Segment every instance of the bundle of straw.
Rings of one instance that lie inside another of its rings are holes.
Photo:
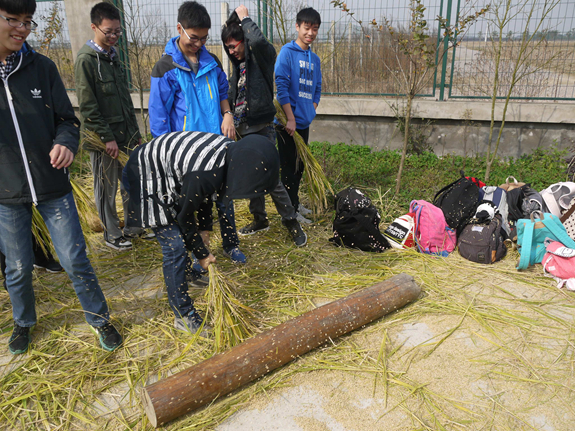
[[[219,352],[235,346],[251,336],[256,330],[256,310],[243,304],[237,297],[237,285],[234,284],[231,279],[225,277],[220,274],[214,264],[209,265],[209,285],[205,294],[207,302],[206,320],[210,319],[213,329],[216,351]]]
[[[106,146],[104,142],[103,143],[98,134],[94,131],[84,130],[82,133],[82,138],[81,147],[88,150],[93,151],[97,151],[106,152]],[[124,152],[120,150],[118,154],[117,159],[121,165],[125,166],[129,159],[129,156]]]
[[[295,142],[298,155],[298,159],[301,159],[304,165],[305,176],[308,189],[308,194],[311,202],[311,206],[320,211],[327,208],[327,201],[326,188],[333,196],[334,192],[320,165],[313,155],[309,147],[300,135],[296,131],[293,137]],[[280,123],[285,127],[287,123],[287,118],[281,106],[275,98],[274,103],[277,112],[276,117]]]

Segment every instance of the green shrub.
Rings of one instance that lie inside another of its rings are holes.
[[[313,153],[323,167],[335,190],[338,191],[348,186],[354,186],[364,189],[380,189],[384,191],[393,189],[400,160],[400,152],[390,150],[372,151],[370,147],[340,143],[332,145],[326,142],[312,142],[310,145]],[[430,152],[424,152],[418,155],[410,154],[406,159],[400,194],[394,198],[400,207],[407,209],[411,200],[418,199],[432,201],[437,191],[460,176],[460,171],[464,170],[466,175],[483,179],[485,174],[485,159],[481,156],[466,157],[453,155],[440,157]],[[492,165],[490,185],[501,185],[510,174],[520,181],[529,183],[537,190],[541,190],[556,182],[567,180],[568,161],[567,163],[568,150],[559,150],[555,145],[546,149],[538,148],[533,153],[514,159],[499,159]]]

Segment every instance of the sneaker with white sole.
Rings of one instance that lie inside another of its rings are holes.
[[[238,232],[241,235],[252,235],[258,232],[263,232],[269,230],[269,222],[266,218],[265,220],[255,220],[246,226],[239,229]]]
[[[35,261],[34,266],[34,268],[37,269],[45,270],[50,273],[58,273],[64,271],[63,267],[56,261],[53,259],[50,260],[45,262],[36,263]]]
[[[305,207],[300,203],[298,206],[298,212],[303,215],[305,216],[306,215],[312,214],[312,210],[309,209]]]
[[[186,278],[188,278],[188,285],[190,286],[203,288],[209,285],[209,279],[207,276],[198,274],[194,275],[195,274],[192,274]]]
[[[124,237],[120,237],[112,241],[108,240],[105,241],[106,246],[118,251],[129,250],[132,248],[132,242]]]
[[[135,235],[125,234],[124,237],[127,240],[138,239],[136,238],[147,240],[154,239],[156,236],[154,232],[152,231],[142,230],[139,234]]]
[[[174,323],[174,327],[178,330],[188,332],[195,334],[200,330],[202,331],[198,334],[202,337],[206,338],[212,328],[206,323],[204,323],[204,319],[200,316],[196,309],[192,312],[191,312],[186,316],[179,317],[175,317]]]
[[[248,261],[245,255],[239,248],[240,247],[235,247],[229,250],[223,250],[223,252],[224,256],[229,257],[233,263],[238,264],[244,264]]]
[[[298,212],[297,214],[296,212],[296,220],[301,224],[312,224],[313,222],[312,220],[308,219]]]

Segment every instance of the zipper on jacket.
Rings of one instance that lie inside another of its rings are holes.
[[[206,76],[206,80],[210,94],[211,99],[213,99],[213,96],[210,84],[208,78],[208,76]]]
[[[8,84],[8,79],[12,74],[18,70],[22,63],[24,54],[22,53],[20,56],[20,61],[16,67],[4,80],[4,86],[6,90],[8,102],[13,121],[15,128],[20,149],[28,182],[30,189],[32,197],[33,202],[35,206],[38,204],[38,201],[34,185],[32,179],[30,168],[21,133],[13,102],[13,97],[9,89]]]

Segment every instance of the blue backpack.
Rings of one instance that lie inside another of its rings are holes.
[[[537,210],[530,214],[530,219],[519,219],[517,223],[518,244],[521,257],[517,269],[525,269],[536,263],[541,263],[546,250],[545,243],[546,237],[561,243],[566,247],[575,249],[575,241],[569,237],[564,226],[558,217],[549,213],[542,213]]]

